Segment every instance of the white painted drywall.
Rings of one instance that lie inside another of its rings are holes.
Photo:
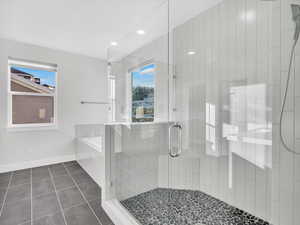
[[[167,31],[167,28],[159,29],[167,25],[167,16],[168,8],[165,0],[109,0],[82,1],[80,0],[58,0],[44,1],[28,0],[24,1],[12,0],[0,0],[0,37],[11,39],[31,44],[83,54],[96,57],[106,58],[106,49],[112,40],[120,43],[119,48],[123,50],[128,48],[133,50],[160,36]],[[188,5],[186,0],[170,0],[172,14],[171,19],[172,24],[180,24],[222,0],[189,0]],[[148,33],[142,38],[136,34],[137,29],[143,29]],[[132,41],[124,43],[120,40],[125,36],[129,37],[128,34],[132,35]]]
[[[97,101],[107,101],[106,63],[98,59],[30,45],[4,39],[0,39],[0,142],[0,172],[6,170],[17,169],[64,160],[69,160],[74,158],[74,124],[89,124],[106,122],[108,105],[81,105],[80,100]],[[9,56],[11,57],[58,64],[59,69],[58,76],[58,129],[52,130],[22,131],[15,132],[6,128],[7,120],[7,61]]]

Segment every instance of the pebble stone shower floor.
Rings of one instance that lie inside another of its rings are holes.
[[[0,174],[0,224],[3,225],[114,225],[101,207],[101,189],[92,179],[80,166],[76,161],[52,165]]]
[[[127,199],[120,203],[143,225],[269,225],[269,223],[251,215],[239,209],[229,205],[228,204],[199,191],[166,189],[159,188]]]

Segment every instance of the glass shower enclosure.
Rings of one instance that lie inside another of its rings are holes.
[[[110,88],[110,118],[113,129],[112,151],[110,157],[111,174],[110,179],[111,195],[132,218],[133,223],[144,225],[174,224],[178,225],[211,224],[259,224],[292,225],[300,224],[300,155],[299,145],[300,135],[299,111],[300,107],[299,81],[300,77],[299,45],[295,50],[291,72],[291,84],[288,90],[282,124],[283,138],[295,152],[287,152],[280,139],[280,117],[289,67],[289,59],[295,31],[295,21],[291,9],[291,4],[300,4],[299,0],[223,0],[193,2],[191,7],[186,7],[187,1],[158,1],[157,7],[145,10],[145,16],[136,19],[137,28],[116,42],[119,44],[108,48],[108,84]]]

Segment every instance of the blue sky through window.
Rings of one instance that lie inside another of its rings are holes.
[[[154,87],[154,72],[155,66],[154,64],[150,64],[150,65],[145,66],[140,69],[139,71],[133,72],[132,73],[132,83],[133,87],[141,86],[142,87]]]
[[[26,73],[33,75],[35,77],[40,78],[41,84],[45,84],[56,87],[55,81],[55,77],[56,73],[54,72],[42,70],[31,69],[27,68],[19,67],[13,67],[13,68]]]

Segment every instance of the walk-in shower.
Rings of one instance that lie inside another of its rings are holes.
[[[300,144],[300,100],[299,49],[297,45],[300,29],[299,0],[279,0],[273,1],[251,0],[216,0],[190,1],[190,7],[182,1],[158,1],[158,6],[153,9],[146,9],[144,17],[136,19],[136,30],[126,34],[118,42],[118,46],[111,46],[108,50],[108,74],[110,110],[109,138],[105,138],[105,146],[110,147],[109,164],[110,171],[107,175],[106,200],[110,200],[117,207],[110,207],[110,214],[115,210],[120,213],[113,218],[123,217],[125,224],[156,225],[237,225],[241,224],[260,225],[300,225],[300,159],[297,154]],[[138,30],[145,31],[143,35],[139,34]]]

